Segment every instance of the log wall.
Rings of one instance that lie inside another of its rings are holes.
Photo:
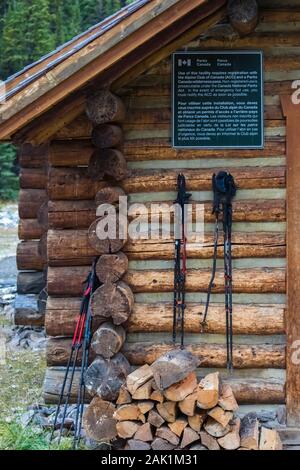
[[[120,185],[130,197],[130,202],[142,202],[149,205],[153,202],[173,203],[175,195],[176,174],[182,169],[187,179],[187,188],[193,192],[192,201],[205,203],[205,242],[202,249],[188,245],[186,341],[189,348],[203,358],[203,366],[198,373],[203,376],[209,370],[219,369],[225,378],[225,320],[223,308],[222,271],[217,277],[205,334],[199,334],[211,265],[213,221],[210,212],[211,199],[210,180],[214,169],[228,169],[235,177],[239,187],[234,206],[234,315],[234,360],[236,368],[233,379],[238,397],[245,404],[260,404],[267,409],[285,402],[285,357],[286,213],[286,126],[280,103],[280,93],[290,93],[292,81],[298,79],[300,71],[300,44],[296,18],[300,18],[300,7],[295,4],[291,10],[284,1],[270,2],[263,0],[260,22],[254,34],[240,39],[229,24],[223,23],[211,28],[207,33],[186,46],[185,50],[218,49],[262,49],[264,53],[265,85],[265,148],[261,150],[175,150],[170,146],[171,126],[171,71],[169,59],[161,62],[118,91],[127,106],[127,118],[123,128],[125,136],[124,151],[131,173]],[[56,401],[62,366],[66,363],[70,342],[68,338],[72,333],[84,278],[94,253],[87,241],[87,230],[95,218],[94,196],[103,183],[90,181],[86,168],[93,150],[90,138],[92,127],[86,116],[82,116],[59,132],[50,146],[48,192],[49,197],[48,268],[48,290],[50,296],[47,303],[46,326],[50,338],[47,353],[48,369],[45,384],[46,401]],[[172,319],[172,292],[173,246],[171,240],[144,240],[137,242],[128,242],[124,249],[130,261],[126,280],[135,294],[134,310],[129,320],[127,341],[124,352],[134,366],[153,361],[158,354],[165,351],[171,339]]]

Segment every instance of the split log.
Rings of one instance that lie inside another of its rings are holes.
[[[21,189],[19,193],[19,217],[22,219],[36,219],[39,210],[41,205],[47,200],[47,195],[45,190],[39,189]]]
[[[185,398],[185,399],[178,403],[179,408],[181,412],[188,416],[194,416],[195,412],[197,397],[197,391],[194,392],[186,397]]]
[[[164,394],[167,400],[172,401],[178,402],[183,400],[189,395],[194,392],[197,387],[197,378],[195,372],[191,372],[188,376],[164,390]]]
[[[285,345],[281,344],[264,344],[246,345],[242,345],[238,344],[234,346],[234,366],[236,369],[259,368],[274,368],[283,369],[285,366],[285,357],[286,359]],[[174,346],[172,343],[147,343],[149,342],[133,343],[125,342],[121,351],[132,365],[139,366],[143,364],[150,364],[163,355],[173,350]],[[195,356],[201,367],[222,368],[226,368],[226,345],[218,344],[198,343],[200,344],[191,344],[186,347],[186,350]],[[65,365],[68,359],[71,345],[69,339],[56,338],[49,340],[49,347],[47,355],[47,361],[48,365]],[[98,317],[95,317],[96,322]]]
[[[143,424],[139,427],[134,436],[134,439],[139,440],[145,442],[150,442],[153,440],[153,436],[150,424],[148,423],[144,423],[146,424]]]
[[[226,427],[232,419],[233,417],[233,413],[230,411],[226,411],[221,408],[222,407],[217,406],[212,409],[208,411],[208,415],[213,418],[213,419],[224,427]]]
[[[118,398],[116,402],[117,406],[118,405],[128,404],[132,402],[132,398],[131,395],[124,385],[122,386],[121,386]]]
[[[223,410],[228,411],[237,411],[238,407],[237,401],[229,384],[223,383],[221,383],[221,389],[218,404]]]
[[[124,439],[128,439],[132,438],[137,431],[141,425],[142,424],[132,421],[119,421],[121,422],[117,422],[116,427],[119,438],[120,437]]]
[[[228,378],[225,382],[230,384],[237,400],[239,404],[285,404],[285,384],[283,380],[246,378],[238,379]],[[61,389],[61,385],[65,372],[65,367],[48,367],[46,370],[44,385],[44,397],[47,403],[57,403]],[[74,377],[74,384],[71,390],[70,403],[76,403],[78,390],[79,376],[79,370],[76,370]],[[87,393],[87,399],[89,396]],[[149,414],[153,411],[152,409]]]
[[[96,205],[94,201],[90,200],[84,201],[78,201],[49,201],[47,209],[47,223],[50,229],[78,229],[83,228],[88,229],[88,228],[96,218]],[[40,221],[39,214],[38,216]]]
[[[112,358],[109,361],[101,357],[96,358],[86,371],[85,379],[86,387],[90,394],[95,395],[97,394],[100,398],[112,401],[117,400],[121,386],[126,382],[126,378],[130,371],[130,365],[124,356],[120,352]]]
[[[149,400],[141,401],[140,400],[137,404],[140,411],[143,415],[147,414],[149,411],[153,409],[154,405],[153,401]]]
[[[125,404],[117,408],[114,414],[114,418],[118,421],[138,421],[140,417],[141,414],[139,409],[137,405],[135,404]]]
[[[130,392],[132,396],[136,391],[136,390],[147,382],[153,377],[153,373],[151,368],[149,365],[145,364],[145,365],[137,369],[127,376],[126,383],[127,388],[129,392]]]
[[[210,168],[201,170],[191,169],[165,170],[140,170],[142,169],[131,170],[131,175],[119,184],[126,193],[153,192],[157,191],[157,184],[158,180],[160,191],[176,191],[177,176],[180,171],[184,172],[186,178],[188,191],[204,191],[211,190],[211,176],[213,172],[218,172],[222,168]],[[49,199],[53,200],[74,199],[94,199],[97,192],[103,187],[109,185],[102,181],[92,182],[88,176],[86,168],[51,168],[49,172],[48,191]],[[241,189],[284,188],[286,184],[285,177],[285,167],[240,167],[226,169],[233,175],[238,186]]]
[[[159,356],[155,361],[151,361],[151,367],[156,385],[159,390],[164,390],[174,384],[186,378],[189,373],[194,371],[199,364],[199,360],[191,353],[185,350],[174,349],[164,354]]]
[[[158,412],[165,421],[169,423],[175,422],[177,413],[176,406],[176,402],[167,401],[162,403],[158,403],[156,406]]]
[[[234,304],[233,327],[235,334],[267,335],[284,333],[284,306],[277,304],[271,305],[269,304],[259,305]],[[127,329],[128,333],[147,332],[161,332],[169,333],[172,331],[173,315],[173,305],[167,302],[159,303],[152,304],[135,303],[133,307],[133,311],[128,320]],[[71,336],[74,330],[80,305],[80,299],[74,298],[59,298],[49,297],[47,308],[47,334],[50,336]],[[211,303],[205,329],[205,333],[225,334],[226,329],[224,311],[223,305]],[[188,333],[198,333],[202,317],[204,312],[199,312],[200,308],[198,303],[186,303],[186,312],[185,331]]]
[[[182,418],[178,418],[172,423],[168,423],[168,426],[170,429],[176,436],[181,437],[183,431],[188,424],[188,422],[185,417],[184,419],[182,416]]]
[[[128,285],[121,281],[115,284],[105,284],[99,287],[94,293],[91,300],[91,308],[94,317],[98,317],[102,319],[107,319],[111,318],[115,325],[119,325],[126,322],[132,311],[134,301],[134,297],[132,292]]]
[[[100,149],[116,148],[120,147],[123,143],[123,132],[120,126],[112,124],[104,124],[97,126],[93,129],[92,134],[92,142],[94,146]]]
[[[91,346],[93,350],[96,354],[108,359],[112,357],[119,352],[123,345],[125,341],[126,337],[126,332],[122,326],[116,326],[109,322],[105,322],[98,328],[94,334],[92,339]]]
[[[196,413],[192,416],[188,416],[188,423],[190,427],[191,428],[195,431],[199,433],[205,420],[207,415],[205,414],[207,413],[203,410],[198,410],[198,409],[194,412]]]
[[[160,428],[163,424],[165,421],[163,417],[158,413],[154,410],[151,410],[149,413],[148,418],[148,422],[153,426],[157,428]]]
[[[197,392],[197,406],[203,409],[209,409],[214,407],[217,405],[219,397],[219,386],[220,388],[219,379],[219,372],[208,374],[205,378],[200,381]]]
[[[258,21],[258,6],[256,0],[231,0],[228,4],[228,15],[230,22],[232,26],[242,37],[252,33],[255,29],[257,25]]]
[[[199,440],[199,434],[191,428],[187,426],[184,430],[182,440],[180,446],[181,448],[185,448],[189,445]]]
[[[156,436],[161,438],[172,444],[176,446],[178,445],[180,440],[179,439],[178,435],[177,435],[173,432],[172,432],[170,428],[166,426],[162,426],[156,430]]]
[[[44,314],[42,314],[38,311],[37,300],[35,295],[17,295],[15,300],[14,309],[15,309],[14,314],[14,321],[16,325],[29,326],[33,326],[37,327],[39,326],[43,326],[44,322]]]
[[[39,239],[42,235],[44,231],[42,227],[39,223],[37,219],[20,219],[18,227],[18,236],[20,240],[35,240]]]
[[[151,395],[150,398],[151,400],[156,401],[160,403],[162,403],[164,400],[164,396],[161,391],[157,390],[154,390]]]
[[[96,193],[95,200],[96,205],[98,206],[102,204],[115,204],[119,202],[119,198],[126,195],[122,188],[115,186],[108,186],[106,187],[101,189]]]
[[[19,272],[17,279],[17,290],[18,294],[38,294],[45,287],[46,281],[46,273],[41,271],[42,272],[28,272]]]
[[[38,247],[40,243],[37,241],[23,241],[18,244],[17,249],[17,266],[18,270],[35,270],[40,271],[44,268],[46,263],[40,255]]]
[[[173,450],[175,447],[176,446],[163,439],[158,437],[154,439],[151,445],[152,450],[157,451],[162,451]]]
[[[47,186],[47,171],[43,168],[21,168],[19,176],[20,188],[23,189],[45,189]]]
[[[104,179],[104,177],[109,177],[118,182],[123,180],[127,177],[129,173],[126,160],[123,154],[120,150],[114,149],[96,149],[93,153],[90,159],[88,167],[88,176],[94,181],[100,181]]]
[[[208,449],[211,450],[220,450],[220,447],[217,440],[210,435],[204,431],[202,431],[200,432],[201,444],[204,446]]]
[[[239,418],[235,418],[233,424],[231,424],[230,428],[230,432],[224,436],[218,439],[218,442],[221,447],[226,450],[235,450],[239,448],[240,446],[240,437],[239,433],[240,427],[240,420]]]
[[[115,217],[106,216],[108,217],[96,219],[91,225],[88,232],[88,241],[90,246],[93,250],[93,253],[102,254],[106,254],[115,253],[121,250],[127,241],[123,239],[119,235],[119,223]],[[99,236],[101,227],[104,223],[104,227],[101,233],[106,234],[107,230],[112,230],[112,235],[103,239]]]
[[[211,436],[215,438],[220,438],[224,436],[228,433],[230,432],[230,426],[227,424],[225,427],[213,419],[214,418],[209,417],[206,421],[204,425],[204,428],[206,432],[207,433]]]
[[[260,437],[259,450],[264,450],[262,451],[270,450],[274,451],[283,450],[283,446],[280,437],[278,433],[274,428],[274,430],[263,427],[262,426]]]
[[[249,413],[243,417],[241,421],[240,430],[240,436],[241,440],[240,445],[245,448],[253,450],[258,450],[259,446],[259,424],[256,413]]]
[[[96,271],[98,278],[101,283],[114,283],[120,280],[127,271],[128,269],[128,259],[126,255],[122,252],[118,252],[114,254],[105,254],[100,257],[97,263],[96,267]]]
[[[132,394],[132,398],[135,400],[149,400],[151,395],[152,389],[152,380],[149,380],[149,381],[142,385]]]
[[[83,418],[83,425],[86,433],[89,438],[98,441],[109,441],[117,436],[116,420],[112,417],[115,411],[115,406],[110,402],[104,401],[98,397],[94,397],[92,401],[87,408],[84,413]]]
[[[28,143],[24,143],[26,144],[22,144],[18,151],[18,162],[21,168],[41,168],[45,167],[45,165],[48,159],[49,151],[49,145],[48,143],[37,146],[33,146]]]
[[[89,96],[86,103],[86,113],[88,117],[94,125],[99,125],[104,123],[113,122],[122,122],[125,118],[126,111],[125,106],[123,102],[119,97],[112,93],[108,90],[102,90],[98,92]]]
[[[150,444],[149,444],[145,442],[133,439],[129,440],[128,440],[125,447],[125,450],[137,451],[141,451],[150,450]]]

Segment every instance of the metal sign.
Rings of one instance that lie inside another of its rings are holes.
[[[200,51],[198,52],[177,52],[173,54],[173,119],[172,142],[174,148],[263,148],[264,144],[263,107],[263,61],[262,52],[254,51]]]

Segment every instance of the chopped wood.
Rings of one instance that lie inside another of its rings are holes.
[[[219,399],[218,404],[220,407],[227,411],[237,411],[238,407],[238,405],[230,385],[226,383],[222,383],[221,386],[221,390]]]
[[[232,412],[223,410],[221,407],[217,406],[215,407],[209,411],[208,410],[208,415],[212,417],[213,419],[219,423],[225,428],[233,417],[233,413]]]
[[[240,430],[241,446],[253,450],[257,450],[259,447],[259,424],[256,413],[248,413],[242,418],[241,423]]]
[[[191,452],[192,451],[208,450],[207,449],[207,448],[200,444],[196,444],[190,447]]]
[[[125,193],[123,189],[117,186],[109,186],[102,188],[96,193],[95,198],[95,204],[98,206],[102,204],[114,204],[118,203],[121,196],[125,196]]]
[[[240,420],[239,418],[235,418],[233,422],[231,423],[230,428],[230,432],[224,436],[218,439],[218,442],[223,449],[228,450],[235,450],[239,448],[240,446],[240,437],[239,433],[240,427]]]
[[[200,431],[201,444],[210,450],[220,450],[220,447],[216,439],[204,431]]]
[[[147,413],[151,410],[153,409],[154,405],[153,401],[149,400],[144,400],[146,401],[141,401],[137,403],[138,408],[140,409],[141,414],[145,415]]]
[[[204,428],[207,433],[213,437],[218,438],[222,437],[227,434],[230,430],[230,426],[228,424],[225,428],[219,423],[217,422],[212,418],[210,416],[204,424]]]
[[[118,407],[114,414],[114,418],[118,421],[138,421],[141,413],[137,405],[135,404],[126,404],[119,407]]]
[[[176,446],[178,445],[180,440],[178,436],[173,432],[169,428],[168,426],[162,426],[156,430],[156,436],[161,438]]]
[[[148,415],[148,421],[149,423],[157,428],[159,428],[165,421],[163,417],[158,413],[154,410],[151,410]]]
[[[113,401],[117,399],[120,391],[121,386],[125,383],[127,375],[130,371],[130,364],[123,354],[119,353],[109,360],[108,360],[100,356],[94,360],[87,370],[85,377],[86,388],[91,395],[97,395],[105,400]]]
[[[196,413],[192,416],[188,416],[188,422],[189,426],[195,431],[199,433],[201,429],[204,422],[206,418],[207,414],[205,410],[200,410],[196,409],[195,412]]]
[[[86,409],[83,415],[83,425],[87,436],[91,439],[98,441],[108,441],[115,438],[117,435],[116,421],[113,416],[115,412],[115,406],[111,402],[105,401],[98,397],[94,397],[90,404]]]
[[[123,180],[129,176],[129,171],[127,167],[127,163],[125,158],[123,154],[120,150],[114,149],[106,149],[100,150],[96,149],[93,153],[90,158],[87,173],[92,181],[102,181],[106,175],[118,182]]]
[[[259,450],[273,450],[277,451],[279,450],[283,450],[283,446],[278,432],[275,430],[270,429],[263,427],[262,426],[261,431],[259,445]]]
[[[106,89],[105,89],[91,95],[87,98],[86,105],[86,114],[93,124],[98,125],[105,123],[114,122],[122,122],[125,118],[126,111],[125,110],[125,106],[122,100],[117,96]]]
[[[116,426],[118,434],[118,436],[124,439],[128,439],[132,438],[137,431],[141,424],[137,422],[131,421],[119,421],[121,422],[117,422]]]
[[[152,441],[153,440],[153,436],[150,423],[146,423],[142,425],[141,425],[135,434],[134,439],[146,442]]]
[[[157,410],[164,420],[170,423],[175,422],[176,418],[176,402],[166,401],[167,402],[160,403],[156,405]]]
[[[140,367],[127,376],[126,383],[128,391],[132,394],[141,386],[145,384],[147,382],[153,377],[153,373],[151,367],[147,364],[143,365],[145,366]]]
[[[141,441],[134,439],[130,440],[128,440],[125,447],[126,450],[138,451],[149,450],[151,449],[150,445],[146,442]]]
[[[182,448],[184,448],[196,441],[200,439],[199,434],[191,428],[190,427],[186,427],[183,432],[183,435],[182,440],[180,446]]]
[[[187,396],[185,399],[178,403],[179,408],[181,412],[188,416],[194,416],[196,406],[197,396],[197,391],[195,391],[195,392]]]
[[[110,148],[116,148],[120,146],[123,142],[123,132],[120,126],[113,124],[103,124],[95,127],[92,132],[92,144],[96,147],[101,149]]]
[[[150,379],[150,380],[141,386],[132,394],[132,398],[136,400],[149,400],[152,392],[152,379]]]
[[[219,372],[208,374],[205,378],[200,381],[197,392],[197,407],[204,409],[209,409],[214,407],[217,405],[219,397]]]
[[[123,384],[120,389],[119,395],[117,400],[116,403],[118,405],[128,404],[132,402],[132,400],[131,395],[127,389]]]
[[[126,337],[126,332],[122,326],[117,326],[110,322],[105,322],[97,329],[92,338],[91,347],[96,354],[102,356],[107,359],[112,357],[119,352],[123,345],[125,341]]]
[[[163,403],[164,399],[164,396],[161,391],[157,390],[154,390],[151,395],[150,398],[151,400],[156,401],[160,403]]]
[[[191,372],[189,375],[179,382],[175,384],[171,385],[171,386],[164,390],[164,395],[167,400],[174,401],[178,402],[183,400],[189,395],[194,392],[197,386],[197,378],[195,372]]]
[[[160,450],[173,450],[175,447],[176,446],[167,441],[161,438],[158,437],[154,439],[151,446],[153,450],[159,451]]]
[[[186,418],[182,417],[183,418],[178,418],[172,423],[168,423],[168,427],[169,427],[171,431],[179,437],[182,435],[183,431],[188,424],[188,422]]]
[[[134,296],[129,286],[120,280],[117,284],[104,284],[101,286],[93,293],[91,301],[91,307],[93,316],[103,319],[111,319],[115,325],[119,325],[127,321],[132,311],[134,303]]]
[[[128,259],[124,252],[117,252],[119,253],[101,255],[97,263],[96,267],[96,271],[98,278],[101,283],[114,283],[120,280],[127,271],[128,269]]]
[[[199,366],[200,362],[192,353],[186,350],[174,349],[159,357],[151,366],[156,384],[159,390],[164,390],[174,384],[186,378],[189,373],[194,371]]]

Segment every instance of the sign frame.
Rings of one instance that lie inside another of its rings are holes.
[[[172,119],[172,128],[171,132],[172,148],[177,149],[197,150],[216,149],[264,149],[265,145],[264,118],[264,55],[262,50],[208,50],[202,51],[177,51],[172,54],[172,101],[171,105]],[[191,145],[175,145],[175,101],[174,103],[175,95],[175,57],[181,55],[219,55],[221,56],[227,54],[231,55],[246,54],[255,54],[260,56],[260,65],[261,81],[260,85],[261,103],[261,145],[250,146],[250,145],[245,146],[245,145],[218,146],[214,145],[210,146],[205,144],[197,146]]]

